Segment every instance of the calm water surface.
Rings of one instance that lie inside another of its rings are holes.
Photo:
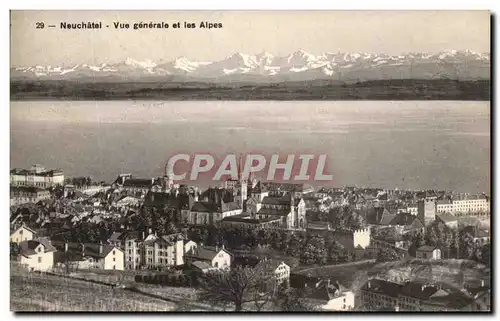
[[[139,177],[149,177],[162,175],[165,162],[175,152],[208,152],[217,155],[233,152],[293,153],[304,152],[325,153],[329,155],[329,170],[334,176],[333,186],[340,186],[346,184],[391,188],[437,188],[473,192],[490,192],[490,102],[449,102],[445,101],[417,102],[413,101],[397,102],[366,101],[346,102],[155,102],[148,101],[63,102],[11,102],[11,167],[26,167],[38,162],[49,168],[62,168],[67,176],[89,175],[97,179],[111,181],[121,172],[130,172]]]

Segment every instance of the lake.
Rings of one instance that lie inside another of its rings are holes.
[[[490,102],[434,101],[238,101],[209,102],[113,101],[11,101],[11,167],[28,167],[36,163],[42,164],[47,168],[62,168],[67,176],[91,176],[97,180],[113,181],[119,173],[130,173],[139,177],[161,176],[168,157],[177,152],[208,152],[222,157],[231,152],[293,153],[310,152],[329,155],[328,171],[333,175],[332,186],[353,185],[389,188],[407,188],[414,189],[435,188],[468,192],[490,192]]]

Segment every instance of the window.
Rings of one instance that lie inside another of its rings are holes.
[[[113,256],[113,262],[115,262],[115,258]]]
[[[115,250],[113,250],[112,254],[115,255]]]
[[[42,257],[38,257],[38,263],[41,263],[42,261]]]
[[[117,269],[116,268],[115,264],[114,266],[113,264],[113,270]]]

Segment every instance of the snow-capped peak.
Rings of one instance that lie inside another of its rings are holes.
[[[398,77],[437,77],[432,71],[432,64],[438,64],[436,71],[458,63],[461,67],[450,70],[456,74],[456,70],[473,75],[479,75],[488,70],[490,59],[490,53],[480,53],[468,50],[445,50],[435,53],[420,53],[416,52],[393,55],[361,52],[355,53],[329,51],[316,55],[301,49],[287,55],[277,56],[265,51],[255,54],[249,54],[238,52],[228,56],[224,59],[211,62],[196,61],[184,56],[179,57],[167,62],[157,63],[151,60],[139,60],[128,58],[119,63],[110,64],[93,62],[69,67],[62,65],[42,66],[40,65],[12,68],[13,77],[33,78],[56,77],[64,76],[65,80],[74,76],[82,77],[117,76],[115,77],[131,76],[146,77],[150,75],[160,76],[173,75],[196,77],[204,79],[243,75],[262,76],[309,77],[313,79],[319,77],[331,77],[338,79],[342,77],[363,78],[380,75],[380,68],[385,68],[382,73]],[[419,64],[424,64],[419,75]],[[407,66],[411,66],[411,76]],[[444,61],[450,64],[439,64]]]

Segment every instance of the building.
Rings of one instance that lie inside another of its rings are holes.
[[[491,308],[485,304],[486,300],[483,296],[486,291],[480,291],[483,295],[474,294],[466,290],[462,290],[454,288],[445,284],[433,284],[414,281],[407,281],[402,284],[387,281],[378,279],[370,279],[361,287],[359,296],[360,304],[369,310],[375,310],[386,309],[394,311],[469,311],[474,308],[477,311],[487,311]]]
[[[65,265],[69,265],[72,269],[79,270],[93,269],[106,270],[124,270],[124,252],[119,248],[113,245],[108,245],[93,243],[75,243],[54,241],[53,244],[57,249],[57,253],[55,257],[55,262]]]
[[[145,238],[145,234],[137,231],[124,232],[125,236],[123,237],[124,243],[125,265],[125,269],[137,269],[141,267],[144,261],[144,249],[142,243]]]
[[[279,220],[279,226],[283,228],[292,229],[304,229],[307,227],[305,201],[301,198],[296,198],[294,193],[282,193],[274,194],[277,196],[269,196],[268,191],[264,189],[257,189],[257,192],[252,189],[252,197],[247,202],[247,211],[252,219],[259,220],[264,220],[271,219],[271,221]]]
[[[37,187],[29,186],[11,186],[10,191],[10,204],[11,206],[23,204],[28,203],[37,203],[43,200],[50,199],[51,195],[49,190]]]
[[[418,206],[415,204],[409,204],[406,209],[407,210],[404,210],[412,215],[416,216],[418,213]]]
[[[142,200],[136,197],[130,196],[125,196],[115,202],[114,206],[118,208],[131,207],[136,207],[142,204]]]
[[[420,247],[416,250],[416,258],[422,259],[426,259],[437,260],[441,259],[441,250],[437,248],[425,245]]]
[[[124,245],[124,239],[126,235],[125,233],[119,232],[113,232],[113,233],[107,241],[108,244],[123,249]]]
[[[181,209],[181,219],[185,224],[194,225],[213,225],[227,217],[242,214],[242,209],[239,203],[235,201],[226,202],[223,198],[218,196],[218,191],[213,199],[204,198],[204,201],[197,201],[191,196],[189,196],[189,200],[186,208]]]
[[[285,262],[266,258],[263,258],[256,266],[257,269],[261,269],[264,273],[264,278],[271,283],[275,290],[280,286],[285,287],[289,287],[290,281],[290,267]]]
[[[198,246],[197,243],[191,240],[184,239],[184,253],[190,252],[195,250],[197,247]]]
[[[337,231],[333,232],[334,239],[346,248],[346,250],[359,248],[364,249],[371,245],[371,232],[370,228],[363,228],[358,230],[350,231]]]
[[[311,294],[307,296],[310,302],[317,306],[320,311],[349,311],[354,309],[355,303],[355,296],[353,292],[346,289],[337,281],[336,283],[331,283],[330,279],[329,279],[319,281],[315,286],[315,289],[313,289]]]
[[[175,266],[184,265],[183,255],[184,257],[184,238],[182,234],[177,234],[158,236],[155,234],[151,234],[143,241],[144,251],[144,265],[148,268],[152,268],[166,266]]]
[[[24,225],[22,225],[22,226],[13,231],[11,231],[10,239],[10,243],[16,243],[18,244],[24,241],[28,241],[33,240],[36,238],[37,234],[35,231],[28,227]]]
[[[43,166],[39,165],[33,165],[30,170],[24,169],[12,169],[10,172],[10,185],[15,186],[29,186],[42,188],[46,188],[60,185],[61,187],[64,183],[64,175],[62,170],[46,170]]]
[[[418,209],[417,216],[420,221],[426,226],[433,222],[436,218],[436,197],[427,197],[419,200],[417,204]]]
[[[485,195],[466,195],[450,200],[451,199],[442,200],[438,201],[437,206],[437,213],[448,213],[459,216],[466,215],[473,215],[479,213],[490,213],[490,202],[489,198]]]
[[[246,213],[241,214],[227,217],[222,220],[221,223],[226,226],[238,227],[242,226],[246,226],[266,228],[273,228],[280,227],[282,221],[280,217],[274,216],[262,219],[253,218],[250,214]]]
[[[449,227],[449,228],[456,229],[458,228],[458,220],[456,216],[445,213],[441,213],[436,216],[436,219],[437,221],[442,223]]]
[[[301,183],[289,183],[269,182],[262,182],[263,186],[272,193],[275,192],[282,193],[284,192],[289,193],[293,193],[296,198],[299,198],[306,194],[314,192],[314,189],[309,185]]]
[[[111,186],[115,188],[124,191],[129,195],[133,196],[144,197],[148,192],[152,190],[153,186],[155,186],[155,178],[148,179],[136,178],[129,174],[120,174]]]
[[[197,261],[205,262],[212,267],[222,269],[228,269],[231,267],[232,259],[232,254],[228,251],[227,251],[223,245],[222,248],[216,247],[215,248],[209,247],[204,247],[200,246],[195,249],[185,254],[184,258],[187,264],[192,264]]]
[[[20,264],[22,266],[27,268],[31,271],[51,271],[53,267],[54,263],[54,254],[57,250],[51,243],[51,241],[45,238],[38,238],[40,239],[23,241],[19,243],[19,254],[17,260]]]
[[[393,217],[387,225],[388,226],[394,227],[396,232],[400,235],[423,233],[424,231],[424,226],[420,219],[416,216],[415,216],[410,213],[399,213]]]
[[[126,232],[124,237],[125,269],[151,268],[155,268],[171,266],[179,266],[184,264],[184,242],[185,238],[180,234],[165,235],[161,236],[151,233],[146,238],[144,233],[140,233],[136,231]]]
[[[462,229],[462,233],[467,233],[473,238],[474,242],[478,243],[482,245],[486,244],[490,242],[490,236],[489,231],[480,228],[476,226],[468,226]]]

